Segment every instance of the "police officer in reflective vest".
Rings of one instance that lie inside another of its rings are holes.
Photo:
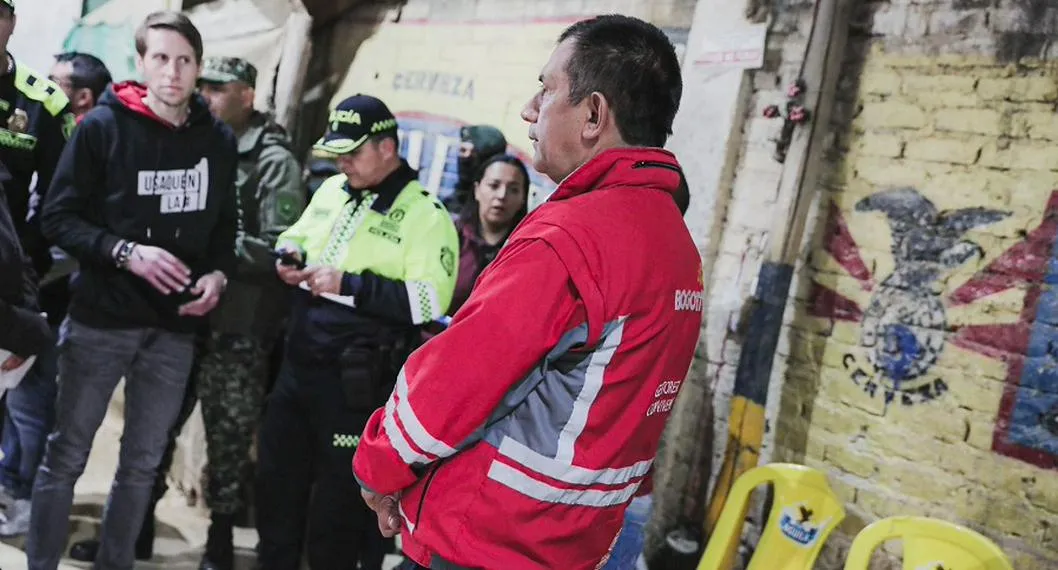
[[[0,0],[0,85],[0,158],[11,174],[12,179],[4,186],[14,222],[24,249],[33,262],[38,278],[43,278],[52,263],[47,243],[41,235],[39,228],[39,209],[34,210],[31,198],[41,198],[47,191],[60,155],[77,121],[70,111],[69,100],[59,86],[25,65],[6,52],[8,42],[15,26],[15,0]],[[32,178],[37,173],[36,197],[31,196]]]
[[[297,570],[305,537],[310,568],[316,570],[381,567],[383,552],[375,515],[364,504],[351,474],[351,461],[367,418],[387,400],[404,360],[416,346],[421,326],[444,315],[451,299],[456,278],[458,241],[455,227],[442,204],[419,184],[416,173],[398,154],[397,120],[381,100],[361,94],[342,101],[330,115],[328,129],[314,148],[336,155],[340,174],[326,180],[314,194],[304,214],[277,241],[277,272],[282,280],[296,289],[283,364],[275,387],[268,400],[259,435],[258,496],[259,567],[263,570]]]

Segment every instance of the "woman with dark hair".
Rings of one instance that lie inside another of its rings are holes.
[[[527,213],[527,200],[530,182],[528,170],[521,160],[511,154],[500,154],[492,157],[484,163],[475,176],[473,188],[456,221],[457,230],[460,235],[460,261],[456,286],[448,314],[453,316],[468,298],[476,280],[487,265],[492,262],[514,228]]]

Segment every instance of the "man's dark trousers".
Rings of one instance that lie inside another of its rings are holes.
[[[33,490],[31,528],[26,547],[29,570],[55,570],[65,549],[74,485],[84,470],[94,437],[105,416],[113,391],[123,376],[126,380],[125,428],[123,432],[117,472],[104,513],[100,550],[96,560],[96,569],[132,569],[134,562],[134,544],[151,499],[158,470],[184,398],[194,354],[194,336],[155,329],[96,329],[69,318],[60,344],[59,381],[55,428],[49,437],[44,459]]]
[[[343,390],[339,371],[333,368],[299,366],[286,359],[273,390],[268,399],[258,438],[257,495],[258,558],[260,570],[295,570],[299,569],[303,547],[307,550],[311,570],[345,570],[358,567],[366,570],[380,570],[385,548],[375,515],[365,504],[351,470],[355,446],[370,414],[370,410],[351,410]],[[303,541],[307,524],[307,545]]]

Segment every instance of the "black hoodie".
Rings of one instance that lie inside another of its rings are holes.
[[[70,315],[81,323],[98,328],[160,328],[176,332],[192,332],[202,319],[178,316],[177,308],[189,299],[176,295],[163,295],[140,277],[116,267],[112,252],[121,239],[165,249],[190,267],[193,280],[216,269],[230,274],[235,262],[235,238],[238,221],[235,185],[237,166],[237,142],[230,129],[211,115],[204,101],[196,94],[191,101],[189,119],[177,128],[158,117],[142,102],[147,88],[131,81],[108,88],[97,107],[85,115],[63,152],[43,208],[42,227],[45,237],[80,261],[80,271],[72,283]]]

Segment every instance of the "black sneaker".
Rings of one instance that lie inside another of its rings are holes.
[[[100,543],[98,540],[91,539],[77,542],[72,545],[70,549],[69,556],[71,559],[82,562],[94,562],[98,554]],[[144,541],[144,533],[142,532],[135,546],[135,556],[137,560],[143,561],[147,561],[151,559],[153,555],[153,524],[151,524],[150,541]]]
[[[84,540],[75,543],[70,547],[69,557],[76,561],[85,562],[94,562],[99,550],[100,544],[98,540]]]

